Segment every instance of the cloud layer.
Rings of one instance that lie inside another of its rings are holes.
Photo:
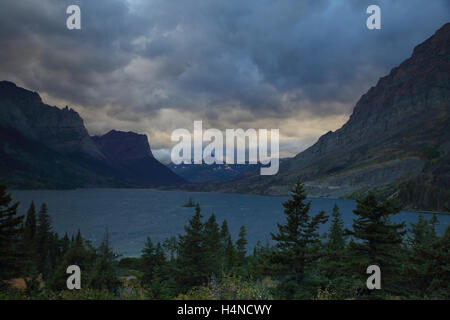
[[[292,155],[309,145],[321,134],[341,126],[359,97],[382,76],[410,55],[415,46],[430,36],[449,19],[450,7],[449,1],[397,0],[376,1],[354,0],[337,1],[333,0],[148,0],[82,0],[1,0],[0,7],[0,78],[14,81],[27,88],[41,92],[47,102],[55,104],[69,104],[82,114],[91,133],[98,134],[114,128],[148,133],[153,148],[162,157],[171,145],[170,134],[174,128],[191,128],[194,120],[203,120],[204,125],[219,128],[280,128],[282,155]],[[369,4],[379,4],[382,10],[382,31],[369,31],[366,27],[366,9]],[[82,31],[70,31],[65,27],[66,9],[71,4],[80,5],[82,15]]]

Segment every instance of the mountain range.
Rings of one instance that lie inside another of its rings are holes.
[[[414,208],[441,210],[449,210],[450,188],[450,23],[445,25],[430,38],[415,48],[411,57],[392,70],[364,95],[358,101],[348,121],[339,129],[321,136],[316,143],[293,158],[282,163],[278,174],[274,176],[261,176],[257,173],[231,182],[189,186],[191,190],[213,190],[217,191],[279,195],[288,193],[290,187],[299,177],[304,181],[309,197],[357,197],[369,191],[388,197],[396,197],[409,207]]]
[[[153,157],[146,135],[129,132],[111,131],[102,136],[90,137],[85,127],[82,118],[73,110],[66,107],[62,109],[44,104],[37,93],[18,87],[12,82],[0,81],[0,182],[11,188],[65,188],[88,187],[155,187],[181,184],[183,180]]]
[[[393,69],[358,100],[348,121],[339,129],[321,136],[315,144],[294,157],[281,162],[279,173],[274,176],[259,176],[258,166],[239,167],[223,165],[165,166],[154,158],[146,135],[112,130],[104,135],[90,137],[79,114],[68,107],[62,109],[44,104],[37,93],[18,87],[12,82],[0,81],[0,182],[14,188],[132,187],[151,187],[174,186],[197,191],[215,191],[279,195],[288,193],[290,187],[300,176],[310,197],[355,197],[373,191],[384,197],[395,197],[411,208],[449,210],[450,188],[450,23],[445,25],[430,38],[415,48],[411,57]]]

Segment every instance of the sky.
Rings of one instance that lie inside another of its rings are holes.
[[[338,129],[346,122],[360,96],[377,83],[378,79],[411,55],[413,48],[425,40],[450,19],[450,1],[442,0],[157,0],[0,0],[0,80],[8,80],[39,93],[46,103],[63,107],[67,105],[81,114],[91,135],[103,134],[112,129],[147,133],[154,155],[165,163],[169,158],[171,147],[176,144],[169,139],[173,130],[184,127],[192,132],[194,120],[203,120],[203,128],[231,129],[235,128],[280,129],[280,156],[285,157],[294,155],[311,145],[324,133]],[[371,3],[381,7],[381,30],[368,30],[366,26],[367,8]],[[81,30],[68,30],[66,26],[66,8],[74,4],[81,8]]]

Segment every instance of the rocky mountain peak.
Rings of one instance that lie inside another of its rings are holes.
[[[448,111],[450,92],[450,23],[445,25],[430,38],[415,48],[412,56],[395,68],[386,76],[381,78],[376,85],[363,95],[357,103],[349,120],[342,128],[322,136],[316,144],[296,156],[296,160],[286,164],[289,170],[305,167],[317,161],[319,157],[329,155],[336,158],[339,154],[343,154],[342,161],[350,162],[356,160],[350,157],[349,151],[359,149],[362,153],[366,149],[385,144],[389,140],[410,131],[417,133],[413,128],[424,128],[423,123],[432,124],[449,115]],[[348,164],[340,163],[337,167],[345,166]]]
[[[18,87],[15,83],[8,81],[0,81],[0,97],[7,97],[9,100],[16,101],[19,99],[25,99],[32,104],[37,104],[42,102],[41,98],[38,93],[31,91]]]
[[[281,164],[279,174],[273,177],[250,176],[225,186],[217,186],[218,191],[227,191],[244,190],[258,193],[281,194],[288,192],[290,185],[301,177],[310,196],[330,197],[353,196],[369,190],[374,190],[388,196],[397,197],[409,205],[424,208],[442,209],[449,197],[450,165],[449,150],[450,128],[450,23],[447,23],[432,36],[414,49],[412,56],[393,69],[365,94],[358,101],[349,120],[339,129],[321,136],[316,143],[293,158]]]
[[[153,157],[147,137],[145,134],[140,134],[130,131],[128,132],[112,130],[102,136],[96,136],[92,137],[93,140],[104,154],[109,158],[118,161],[124,161],[149,157]]]

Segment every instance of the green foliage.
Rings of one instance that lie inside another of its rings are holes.
[[[30,206],[27,212],[26,217],[24,235],[24,241],[25,247],[29,249],[31,251],[33,251],[33,247],[35,246],[37,230],[37,223],[36,212],[34,202],[31,202]]]
[[[402,208],[392,201],[387,201],[379,202],[373,194],[369,194],[365,197],[357,201],[357,208],[353,211],[357,218],[353,220],[353,230],[346,230],[347,234],[353,236],[358,242],[350,242],[351,268],[354,274],[359,275],[364,279],[366,268],[370,265],[378,265],[383,271],[383,295],[391,294],[396,295],[404,294],[401,288],[402,282],[399,276],[402,263],[402,237],[405,233],[404,229],[404,223],[395,224],[391,223],[389,218],[400,211]],[[365,289],[363,291],[366,296],[374,293]]]
[[[258,280],[254,281],[250,279],[246,280],[238,276],[230,275],[223,275],[220,280],[213,277],[209,280],[208,285],[193,288],[186,293],[178,296],[178,299],[183,300],[268,300],[273,298],[270,292],[271,289],[274,285],[270,279],[266,279],[263,281]]]
[[[37,239],[37,248],[38,256],[37,267],[40,272],[42,272],[44,280],[48,279],[49,275],[52,271],[52,245],[53,235],[51,229],[51,222],[50,218],[46,204],[42,204],[42,205],[38,214]]]
[[[353,276],[352,270],[349,269],[349,262],[351,258],[348,251],[347,240],[345,233],[343,218],[336,203],[333,208],[331,225],[327,236],[326,241],[323,245],[323,253],[320,262],[320,268],[322,272],[323,280],[317,296],[318,299],[324,299],[325,295],[329,299],[340,299],[353,297],[358,287],[358,282]]]
[[[120,281],[117,275],[117,256],[112,250],[110,244],[108,231],[106,231],[104,238],[99,248],[98,248],[93,267],[90,272],[90,280],[89,287],[98,290],[103,291],[107,291],[113,294],[116,293],[120,285]]]
[[[204,246],[205,272],[207,277],[213,275],[218,276],[220,273],[222,265],[222,253],[221,238],[219,227],[216,221],[216,218],[214,214],[212,214],[205,224],[204,233]]]
[[[241,268],[245,265],[246,259],[247,250],[246,248],[247,244],[246,235],[246,231],[245,226],[241,226],[237,241],[236,242],[236,250],[237,250],[236,254],[237,266]]]
[[[357,201],[352,229],[345,231],[341,213],[336,204],[333,209],[331,223],[328,233],[320,238],[318,227],[328,219],[324,212],[311,216],[309,203],[300,180],[292,189],[291,198],[283,204],[286,222],[278,225],[278,232],[272,235],[275,245],[257,243],[252,252],[247,252],[246,228],[242,226],[235,242],[232,238],[225,220],[219,228],[215,215],[211,215],[204,223],[199,204],[185,228],[185,234],[175,237],[154,244],[149,236],[140,257],[119,259],[110,246],[108,231],[98,249],[83,238],[79,230],[71,238],[66,234],[61,238],[53,232],[46,205],[42,205],[37,216],[33,201],[25,217],[17,216],[17,204],[11,204],[11,197],[0,186],[0,280],[10,280],[14,277],[21,277],[27,288],[19,290],[10,287],[12,281],[0,281],[0,299],[172,299],[176,297],[180,299],[355,299],[378,298],[449,299],[450,267],[450,226],[441,237],[435,232],[438,221],[435,214],[429,221],[420,215],[416,223],[411,224],[406,237],[403,223],[393,224],[389,218],[401,209],[392,201],[380,201],[370,194]],[[366,289],[366,267],[372,264],[380,266],[382,273],[382,290],[370,291]],[[66,285],[68,265],[77,265],[82,269],[81,290],[68,291]]]
[[[198,286],[207,281],[205,258],[204,235],[204,223],[203,225],[200,206],[197,204],[194,215],[190,220],[187,226],[185,226],[185,235],[180,235],[179,240],[179,255],[177,261],[178,268],[177,279],[178,284],[182,291],[186,291],[195,286]]]
[[[23,234],[24,230],[22,226],[24,217],[17,215],[17,210],[19,203],[12,203],[12,198],[6,191],[6,186],[0,186],[0,282],[20,275],[23,268],[22,260],[26,254],[19,247]]]
[[[118,263],[118,267],[122,270],[132,270],[137,271],[141,270],[142,266],[142,260],[141,258],[129,257],[123,257],[125,258],[121,258]]]
[[[266,277],[270,277],[275,275],[271,264],[270,257],[274,249],[270,246],[267,241],[264,246],[258,241],[255,246],[253,250],[253,254],[247,258],[248,262],[247,269],[248,274],[254,278],[260,280]]]
[[[325,223],[328,218],[323,211],[311,217],[309,214],[310,206],[310,202],[306,202],[306,194],[300,179],[291,190],[291,199],[283,203],[284,211],[287,220],[285,225],[278,224],[278,233],[271,235],[273,240],[276,241],[276,249],[271,256],[271,260],[276,271],[279,274],[280,282],[277,293],[283,298],[289,299],[305,297],[305,293],[304,288],[308,279],[305,278],[307,270],[313,266],[316,261],[321,257],[317,255],[316,245],[319,243],[319,238],[318,229],[319,225]]]

